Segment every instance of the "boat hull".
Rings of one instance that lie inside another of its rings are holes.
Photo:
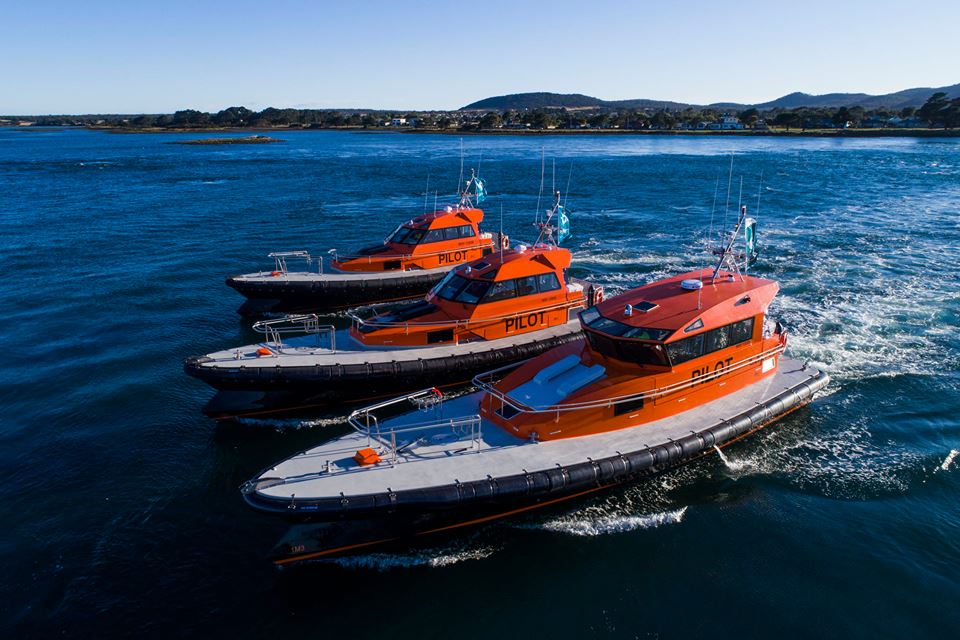
[[[530,473],[420,490],[340,498],[333,504],[297,502],[294,508],[290,500],[283,504],[265,500],[254,492],[244,492],[245,500],[256,509],[282,515],[296,523],[270,552],[269,559],[279,565],[360,553],[388,545],[405,545],[422,538],[447,534],[493,521],[556,505],[621,485],[647,478],[694,461],[736,442],[808,404],[815,393],[826,385],[830,378],[818,370],[806,380],[731,418],[675,441],[618,455]]]
[[[542,465],[539,470],[505,475],[489,475],[483,479],[398,490],[313,498],[290,488],[291,497],[283,498],[260,491],[256,480],[245,485],[243,493],[249,505],[259,510],[305,522],[378,517],[386,514],[445,513],[460,511],[470,518],[477,512],[493,505],[503,505],[503,511],[574,496],[627,482],[684,464],[749,435],[809,402],[830,380],[826,373],[813,369],[801,368],[791,373],[790,385],[759,399],[751,398],[731,417],[702,425],[699,429],[685,429],[683,437],[667,437],[657,443],[657,434],[652,433],[642,439],[655,444],[644,444],[633,449],[619,449],[616,455],[584,455],[581,461],[550,466]],[[265,472],[258,480],[265,481],[270,477]]]
[[[186,374],[202,380],[220,392],[203,408],[206,414],[216,419],[286,412],[307,408],[320,408],[341,403],[352,403],[394,396],[430,386],[448,387],[467,383],[477,374],[527,359],[582,338],[577,324],[573,324],[495,341],[465,344],[458,347],[442,347],[374,352],[333,353],[324,358],[325,363],[276,366],[212,367],[207,356],[189,358],[183,363]]]

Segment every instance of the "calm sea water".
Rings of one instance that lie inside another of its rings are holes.
[[[218,636],[259,637],[288,633],[458,637],[601,637],[763,636],[950,637],[960,632],[960,336],[960,143],[954,140],[847,140],[651,137],[473,137],[463,140],[466,167],[479,167],[490,188],[487,229],[503,226],[515,238],[530,237],[540,183],[541,148],[547,157],[546,194],[552,182],[569,194],[577,275],[591,274],[615,291],[704,264],[710,231],[732,221],[743,176],[743,198],[753,209],[759,189],[762,257],[755,272],[778,279],[783,290],[773,310],[792,331],[791,354],[827,368],[834,382],[813,405],[717,457],[588,501],[419,547],[280,571],[263,558],[284,527],[245,507],[236,487],[266,465],[340,432],[344,412],[284,420],[214,424],[199,413],[211,390],[181,373],[181,358],[249,342],[253,336],[234,312],[243,299],[223,285],[224,275],[264,267],[269,250],[349,247],[379,239],[403,219],[456,189],[460,144],[454,137],[321,132],[284,132],[285,144],[201,147],[168,144],[184,135],[117,135],[85,131],[0,129],[0,303],[2,310],[0,484],[0,634],[4,637]],[[724,215],[729,152],[735,153],[731,213]]]

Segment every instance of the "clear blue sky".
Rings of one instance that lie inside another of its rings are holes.
[[[186,107],[214,111],[231,105],[292,107],[455,108],[487,96],[530,91],[578,92],[606,99],[653,98],[698,103],[721,101],[762,102],[796,90],[814,93],[841,91],[884,93],[916,86],[941,86],[960,82],[960,2],[953,0],[919,2],[853,1],[753,2],[533,1],[369,1],[331,2],[162,0],[146,2],[3,0],[0,4],[0,114],[169,112]]]

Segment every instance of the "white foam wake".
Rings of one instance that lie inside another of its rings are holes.
[[[491,556],[496,550],[491,547],[484,546],[475,548],[453,549],[449,548],[429,549],[414,553],[404,554],[378,553],[344,557],[328,561],[344,568],[357,569],[368,569],[383,572],[390,570],[419,567],[425,567],[436,568],[449,566],[471,560],[481,560]]]
[[[578,536],[587,536],[592,537],[615,533],[622,533],[636,530],[653,528],[668,524],[673,524],[681,522],[687,510],[687,506],[676,510],[642,515],[605,516],[594,518],[586,518],[573,516],[566,516],[545,522],[538,527],[544,530]]]
[[[278,431],[304,429],[319,427],[326,427],[345,424],[347,420],[347,416],[338,416],[333,417],[310,419],[279,419],[247,417],[238,417],[234,419],[237,423],[249,426],[272,428]]]
[[[957,449],[952,449],[942,463],[939,468],[942,471],[948,471],[951,465],[955,460],[960,453]]]

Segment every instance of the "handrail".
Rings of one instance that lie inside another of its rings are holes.
[[[318,334],[317,346],[321,346],[321,337],[324,333],[328,333],[330,337],[330,350],[336,352],[336,326],[328,324],[320,324],[318,314],[304,314],[302,315],[291,315],[275,319],[256,321],[252,327],[254,331],[266,335],[268,344],[273,343],[280,347],[282,346],[282,336],[292,334]]]
[[[365,309],[374,309],[377,305],[371,305],[347,311],[347,315],[358,325],[367,325],[382,328],[404,327],[409,328],[445,327],[466,328],[484,323],[492,323],[511,318],[536,313],[573,308],[584,305],[584,299],[568,301],[543,307],[533,308],[496,316],[487,316],[480,318],[458,319],[452,319],[445,321],[436,321],[422,322],[410,321],[400,322],[376,321],[374,316],[367,320],[357,314]]]
[[[770,357],[785,351],[785,345],[779,344],[774,347],[717,371],[705,374],[701,377],[690,379],[642,392],[609,398],[540,407],[531,407],[496,389],[490,381],[496,374],[518,366],[523,363],[512,364],[475,376],[472,382],[485,392],[521,413],[552,413],[608,407],[631,401],[653,399],[689,388],[719,377],[724,374],[750,366]]]
[[[450,429],[459,441],[469,435],[470,447],[479,453],[482,434],[481,419],[478,414],[469,415],[386,428],[382,424],[374,412],[405,402],[417,405],[422,412],[437,407],[442,407],[443,395],[437,388],[429,388],[353,411],[348,417],[348,422],[359,434],[367,436],[369,446],[375,441],[385,448],[395,462],[401,450],[409,447],[412,443],[403,443],[398,447],[396,435],[400,434],[433,430]]]

